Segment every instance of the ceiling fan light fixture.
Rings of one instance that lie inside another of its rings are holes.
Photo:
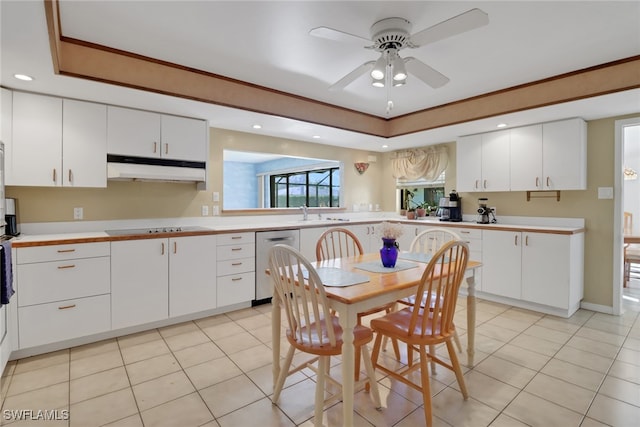
[[[381,88],[385,87],[385,79],[383,75],[381,79],[372,78],[372,86]]]
[[[406,81],[407,75],[406,69],[404,64],[404,60],[398,55],[396,55],[392,63],[393,67],[393,81]]]
[[[402,86],[406,84],[406,75],[405,78],[401,79],[396,79],[394,76],[393,82],[393,86],[396,87]]]
[[[384,52],[376,62],[371,72],[371,77],[375,80],[383,80],[385,76],[386,60]]]

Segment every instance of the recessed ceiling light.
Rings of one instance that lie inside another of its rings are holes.
[[[499,123],[497,126],[497,128],[503,128],[507,126],[507,124],[505,123]]]
[[[252,127],[255,129],[260,129],[263,127],[259,124],[254,124]]]
[[[388,148],[388,146],[389,145],[386,144],[382,145],[382,148]]]
[[[314,139],[318,139],[321,137],[318,135],[313,135],[312,138]]]
[[[34,80],[33,77],[23,74],[14,74],[14,77],[17,79],[24,81],[30,81]]]

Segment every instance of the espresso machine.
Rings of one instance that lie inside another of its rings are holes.
[[[488,198],[479,198],[478,200],[479,206],[477,210],[478,215],[477,218],[477,223],[483,224],[496,223],[495,213],[492,208],[488,207],[487,204]]]
[[[452,190],[448,197],[444,197],[440,198],[438,212],[440,217],[440,221],[459,222],[463,221],[462,220],[461,199],[455,190]]]

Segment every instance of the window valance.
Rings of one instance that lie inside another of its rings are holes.
[[[423,179],[427,181],[433,181],[437,179],[447,167],[448,163],[448,155],[446,147],[442,146],[436,146],[427,148],[403,150],[397,151],[391,154],[391,162],[393,177],[399,180],[413,180]]]

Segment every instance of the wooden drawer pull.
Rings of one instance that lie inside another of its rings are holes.
[[[73,304],[71,305],[58,307],[59,310],[64,310],[74,308],[76,307],[76,304]]]
[[[75,265],[62,265],[64,266],[59,266],[56,268],[60,269],[64,269],[75,268]]]
[[[230,280],[234,281],[238,281],[242,280],[242,277],[235,277],[237,278],[233,278]]]
[[[57,250],[58,253],[66,253],[75,252],[75,249],[67,249],[63,250]]]

